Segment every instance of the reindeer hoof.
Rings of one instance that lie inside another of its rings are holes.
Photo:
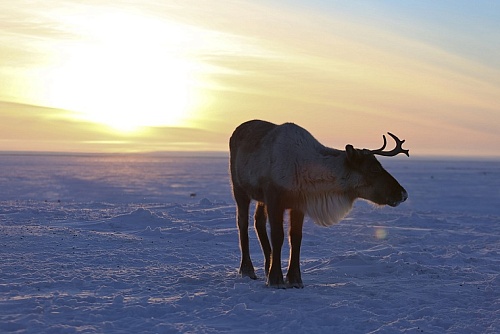
[[[287,281],[286,283],[286,287],[289,288],[296,288],[300,289],[304,288],[304,286],[302,282],[293,282],[295,283],[289,282]]]
[[[289,269],[286,278],[286,282],[287,288],[304,288],[304,286],[302,282],[300,270],[298,269]]]
[[[272,284],[268,282],[266,284],[267,288],[268,287],[276,289],[285,289],[288,287],[283,283]]]
[[[266,284],[267,286],[272,288],[281,289],[286,289],[286,286],[283,279],[283,276],[277,275],[269,275]]]
[[[254,280],[258,279],[257,278],[253,267],[251,268],[247,268],[249,267],[243,268],[244,267],[240,268],[239,273],[242,278],[244,277],[248,277]]]

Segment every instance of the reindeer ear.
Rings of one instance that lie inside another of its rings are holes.
[[[348,162],[352,164],[356,164],[360,161],[361,157],[361,155],[359,151],[352,146],[352,145],[349,144],[345,146],[347,157]]]

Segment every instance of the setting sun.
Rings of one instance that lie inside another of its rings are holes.
[[[49,94],[52,105],[76,112],[75,118],[107,125],[119,131],[131,131],[148,126],[180,126],[188,120],[192,103],[196,98],[193,91],[193,62],[188,58],[190,34],[180,26],[157,21],[132,14],[95,14],[91,20],[72,17],[68,18],[82,36],[82,40],[68,44],[61,64],[52,70]]]

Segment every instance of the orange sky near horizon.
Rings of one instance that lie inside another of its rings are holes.
[[[65,0],[35,4],[20,0],[15,3],[0,2],[0,151],[129,152],[176,150],[185,151],[226,151],[230,134],[237,125],[247,120],[259,118],[278,123],[294,122],[306,128],[326,146],[342,148],[348,143],[361,148],[380,147],[383,134],[390,131],[405,139],[408,147],[414,155],[479,156],[500,157],[500,5],[485,1],[470,3],[465,1],[421,2],[410,4],[391,1],[342,3],[315,0],[233,1],[208,2],[199,0],[177,2],[153,1],[88,1],[83,4]]]

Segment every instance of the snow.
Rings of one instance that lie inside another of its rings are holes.
[[[234,204],[230,191],[227,156],[125,155],[59,155],[2,153],[0,159],[0,333],[249,333],[496,333],[500,332],[500,167],[498,161],[437,160],[381,158],[381,162],[409,192],[409,200],[396,208],[378,207],[359,201],[345,220],[331,228],[318,227],[308,219],[305,224],[301,260],[304,289],[277,290],[265,287],[262,254],[253,228],[250,235],[252,256],[259,280],[238,277],[239,253]],[[288,248],[284,245],[283,268],[287,265]]]

